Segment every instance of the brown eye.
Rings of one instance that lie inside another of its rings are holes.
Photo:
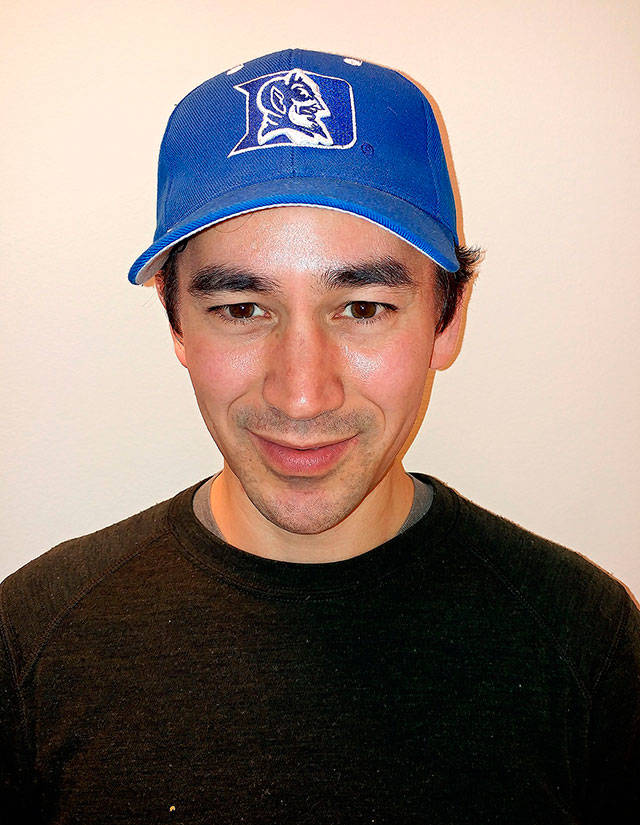
[[[214,314],[223,321],[227,323],[240,325],[255,322],[260,318],[266,317],[264,311],[256,304],[252,302],[244,303],[231,304],[209,307],[207,312]]]
[[[238,320],[242,320],[251,318],[253,314],[253,308],[256,304],[250,303],[245,304],[237,304],[229,305],[228,308],[231,317]]]
[[[351,305],[354,317],[358,319],[368,319],[374,317],[376,312],[377,303],[373,302],[364,302],[352,302]]]
[[[356,321],[360,325],[374,324],[389,318],[391,314],[397,311],[397,307],[393,305],[385,303],[372,301],[353,301],[345,306],[346,318]],[[379,307],[380,312],[377,312]]]

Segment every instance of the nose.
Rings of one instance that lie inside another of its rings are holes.
[[[266,403],[278,409],[283,415],[292,420],[312,419],[324,413],[340,409],[346,400],[341,370],[343,361],[339,347],[320,326],[301,320],[273,333],[266,361],[266,372],[263,385],[263,398]]]

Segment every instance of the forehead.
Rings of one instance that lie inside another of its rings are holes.
[[[199,271],[213,265],[221,265],[262,274],[285,288],[290,279],[315,278],[319,287],[332,288],[323,273],[371,262],[389,261],[398,272],[404,269],[416,286],[431,283],[434,264],[428,257],[391,232],[368,220],[339,210],[305,206],[282,206],[253,212],[226,220],[193,236],[180,256],[180,279],[188,288],[190,278]],[[397,286],[408,286],[399,275]]]

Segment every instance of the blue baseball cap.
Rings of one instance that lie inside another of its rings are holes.
[[[157,226],[152,244],[136,259],[129,272],[129,281],[141,285],[161,269],[173,245],[223,220],[251,211],[282,205],[302,205],[324,207],[356,214],[389,230],[453,273],[459,269],[454,249],[457,241],[455,204],[438,126],[428,99],[413,83],[396,71],[350,57],[293,48],[250,60],[203,82],[174,107],[160,147],[158,173]]]

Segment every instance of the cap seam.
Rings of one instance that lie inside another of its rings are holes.
[[[429,144],[431,136],[431,121],[427,111],[425,98],[421,94],[422,102],[422,106],[425,124],[425,153],[427,164],[431,177],[437,210],[439,215],[441,214],[440,203],[440,196],[431,162],[429,155]]]

